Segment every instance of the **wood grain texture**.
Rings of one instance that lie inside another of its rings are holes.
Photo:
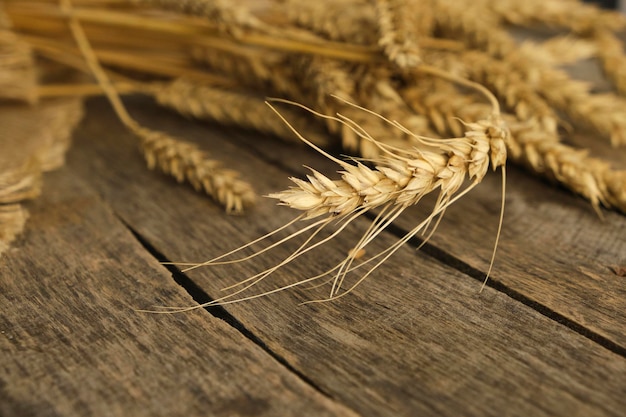
[[[319,393],[228,324],[203,310],[177,315],[157,315],[136,312],[136,308],[167,304],[188,304],[194,302],[89,188],[76,177],[65,170],[47,176],[44,195],[29,207],[32,214],[24,237],[0,261],[0,412],[1,416],[163,416],[186,415],[257,416],[298,415],[352,416],[353,412]]]
[[[441,415],[507,415],[566,416],[621,415],[626,406],[626,359],[490,287],[478,296],[479,282],[407,246],[349,296],[331,303],[300,306],[299,302],[324,295],[323,290],[294,290],[226,308],[276,354],[332,397],[366,416]],[[138,154],[133,151],[132,137],[124,132],[101,102],[91,102],[90,115],[77,134],[77,143],[69,159],[71,169],[90,183],[123,219],[170,260],[203,260],[274,229],[294,215],[288,210],[275,207],[273,201],[263,200],[249,216],[236,218],[224,216],[219,208],[186,188],[177,186],[164,177],[146,171]],[[258,159],[261,152],[249,153],[227,140],[237,132],[199,125],[151,108],[145,101],[130,108],[139,119],[188,139],[201,140],[220,160],[231,161],[254,181],[261,194],[286,187],[286,173]],[[272,275],[273,286],[317,273],[348,250],[367,224],[359,222],[319,254]],[[212,298],[222,294],[220,289],[250,274],[254,268],[275,263],[290,251],[283,247],[252,263],[196,271],[189,274]],[[392,243],[397,238],[386,233],[371,248],[372,253]],[[268,156],[278,151],[263,139]],[[299,151],[294,147],[290,152],[294,157]],[[317,161],[315,157],[297,162]],[[610,324],[616,330],[622,323]]]

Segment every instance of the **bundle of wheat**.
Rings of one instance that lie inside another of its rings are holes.
[[[4,28],[0,34],[0,53],[7,50],[11,57],[0,57],[0,82],[21,73],[22,87],[2,90],[2,98],[32,101],[53,96],[79,96],[106,93],[125,125],[136,134],[148,164],[206,192],[233,213],[240,213],[255,201],[251,186],[194,145],[139,125],[125,109],[119,95],[134,93],[152,96],[157,102],[184,114],[268,133],[290,140],[299,138],[340,164],[344,174],[334,181],[315,171],[305,180],[294,179],[295,188],[271,195],[285,205],[304,211],[302,218],[327,217],[313,224],[322,229],[332,218],[341,217],[347,224],[359,214],[379,206],[384,214],[340,266],[332,296],[358,252],[409,205],[417,203],[423,195],[435,191],[439,194],[432,215],[411,233],[416,233],[444,212],[446,207],[481,181],[489,167],[504,166],[506,157],[588,199],[598,212],[601,206],[626,212],[626,171],[561,140],[563,135],[582,128],[590,136],[607,138],[607,146],[626,145],[626,106],[623,44],[616,32],[626,26],[626,17],[578,2],[562,0],[495,1],[421,0],[323,0],[312,3],[290,0],[244,1],[194,0],[3,0]],[[591,58],[599,62],[612,89],[601,93],[567,73],[562,66]],[[37,86],[26,68],[39,67],[42,81],[50,62],[96,77],[96,83],[41,81]],[[309,112],[281,111],[287,123],[269,116],[263,97],[280,97],[302,105]],[[335,142],[368,161],[343,161],[325,153],[322,148]],[[518,28],[525,28],[525,41],[512,34]]]

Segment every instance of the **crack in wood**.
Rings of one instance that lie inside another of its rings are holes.
[[[623,347],[598,333],[592,331],[583,325],[574,321],[542,304],[537,302],[517,291],[496,280],[490,278],[485,285],[508,296],[513,299],[536,311],[542,315],[566,327],[584,337],[598,344],[608,350],[614,353],[626,358],[626,347]],[[416,248],[423,245],[420,250],[429,256],[470,277],[481,282],[484,281],[486,272],[473,267],[445,250],[433,245],[429,243],[423,243],[423,240],[418,237],[413,237],[407,243]],[[400,227],[392,224],[387,227],[388,232],[398,237],[402,237],[407,233]],[[373,219],[375,217],[369,214],[367,216]]]
[[[244,324],[231,314],[224,307],[217,305],[203,307],[203,309],[216,318],[222,320],[240,333],[249,340],[260,348],[297,377],[312,388],[329,399],[335,400],[335,398],[316,384],[316,383],[299,371],[284,358],[275,352],[260,338],[248,329]],[[212,297],[179,269],[174,265],[171,264],[169,259],[152,245],[139,233],[129,225],[121,218],[119,218],[141,245],[145,248],[147,252],[163,265],[172,275],[173,280],[187,292],[192,298],[196,302],[201,305],[214,301]]]

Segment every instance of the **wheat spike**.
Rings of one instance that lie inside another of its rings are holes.
[[[271,51],[260,51],[245,47],[234,48],[227,52],[204,47],[194,47],[190,51],[194,60],[208,66],[210,70],[231,78],[237,85],[260,89],[268,88],[275,94],[290,96],[297,95],[301,88],[295,81],[289,57],[279,52]]]
[[[509,33],[499,25],[499,18],[484,7],[484,2],[470,4],[453,0],[436,0],[433,4],[433,14],[435,21],[435,30],[448,38],[460,40],[470,48],[481,49],[496,58],[516,49],[516,43]]]
[[[626,100],[607,94],[592,94],[588,83],[572,79],[566,72],[543,64],[541,58],[535,59],[531,50],[518,48],[510,35],[493,20],[492,26],[480,24],[480,20],[474,20],[476,10],[469,8],[464,15],[458,6],[442,0],[437,10],[442,12],[438,23],[447,25],[458,36],[462,36],[467,45],[484,49],[491,55],[500,59],[510,70],[515,72],[524,84],[537,92],[554,108],[566,112],[575,123],[591,127],[610,139],[612,144],[616,146],[626,143]]]
[[[276,116],[266,104],[265,100],[254,94],[213,87],[196,83],[183,79],[179,79],[164,85],[160,84],[153,88],[153,93],[158,103],[174,109],[184,115],[204,119],[213,120],[223,124],[237,126],[273,135],[292,142],[298,139],[289,128],[282,123],[277,123]],[[305,132],[310,141],[319,146],[328,146],[330,137],[314,125],[314,121],[289,107],[282,110],[286,118],[301,132]]]
[[[512,134],[509,150],[511,159],[529,165],[533,171],[555,180],[590,201],[598,213],[600,205],[626,212],[626,202],[623,191],[626,187],[625,175],[626,171],[612,171],[610,165],[601,159],[590,157],[588,151],[574,148],[561,143],[549,133],[532,129],[523,124],[509,123]]]
[[[204,191],[225,207],[227,212],[233,214],[241,214],[247,208],[254,204],[255,196],[250,185],[239,178],[239,174],[233,170],[223,168],[219,162],[208,158],[208,154],[192,144],[170,136],[164,133],[137,126],[131,129],[140,140],[141,149],[150,168],[158,168],[163,172],[174,177],[179,182],[188,181],[197,191]]]
[[[550,0],[532,0],[526,1],[504,0],[487,1],[490,10],[503,20],[514,25],[531,27],[541,25],[552,27],[564,28],[579,34],[587,34],[601,28],[613,31],[620,30],[626,26],[626,19],[621,15],[604,11],[595,6],[576,1]]]
[[[421,197],[440,187],[443,201],[447,199],[459,189],[466,177],[479,183],[486,174],[490,161],[494,168],[502,165],[506,159],[505,143],[508,137],[507,131],[498,119],[468,123],[464,138],[441,140],[414,137],[421,144],[413,149],[398,149],[387,146],[371,137],[367,131],[345,119],[333,117],[338,122],[346,125],[359,135],[381,147],[383,157],[374,161],[375,168],[370,168],[357,161],[355,165],[333,158],[343,169],[341,179],[332,181],[314,170],[308,181],[292,178],[297,187],[270,196],[295,209],[306,211],[306,218],[312,218],[324,214],[335,216],[345,216],[361,209],[371,209],[389,203],[404,206],[417,204]],[[390,125],[406,133],[406,129],[398,123],[387,121]]]
[[[496,96],[512,111],[521,119],[531,121],[540,125],[548,131],[556,131],[558,124],[558,119],[554,112],[548,105],[534,90],[531,86],[522,79],[513,66],[506,61],[496,59],[487,54],[477,51],[469,51],[455,54],[440,52],[425,55],[426,62],[431,62],[435,65],[490,87]]]
[[[419,14],[419,10],[414,10],[413,6],[418,3],[411,0],[376,0],[376,6],[380,36],[378,42],[387,57],[401,69],[411,68],[416,66],[421,62],[419,46],[417,44],[416,27],[417,23],[412,18],[414,14]]]
[[[519,47],[525,55],[533,56],[533,59],[547,66],[558,66],[570,64],[596,56],[598,52],[597,44],[592,40],[570,35],[559,35],[542,42],[537,42],[526,40],[521,43]]]
[[[443,137],[447,137],[451,135],[455,137],[461,136],[465,130],[464,122],[474,122],[485,119],[490,115],[492,110],[489,105],[479,100],[473,95],[464,95],[459,93],[457,89],[440,80],[417,79],[414,83],[401,90],[402,95],[408,104],[416,113],[421,114],[428,118],[434,130]]]
[[[345,1],[326,0],[311,2],[304,2],[300,0],[286,0],[284,10],[289,21],[299,26],[310,30],[321,36],[337,41],[352,42],[350,43],[369,45],[376,43],[377,37],[375,32],[370,30],[376,23],[376,11],[369,0],[355,0]]]
[[[327,116],[314,112],[321,117],[332,118],[337,122],[345,124],[380,147],[385,155],[373,161],[373,169],[356,160],[346,161],[335,158],[301,137],[304,142],[340,166],[341,179],[333,180],[312,169],[306,180],[293,178],[294,188],[270,195],[282,204],[304,212],[296,220],[321,218],[251,255],[232,260],[225,260],[245,248],[255,245],[293,225],[294,221],[242,247],[190,268],[248,261],[298,236],[309,234],[304,243],[282,261],[229,287],[230,293],[205,305],[226,304],[244,301],[316,281],[334,274],[329,299],[335,299],[349,293],[400,247],[416,234],[425,230],[432,221],[443,215],[447,207],[475,187],[483,178],[489,165],[495,168],[503,165],[506,159],[505,142],[509,137],[498,116],[493,110],[491,119],[468,124],[464,137],[444,140],[415,137],[421,146],[411,149],[396,149],[378,142],[359,126],[342,117]],[[358,217],[375,208],[380,208],[380,212],[370,227],[343,260],[327,271],[279,288],[247,296],[246,292],[280,268],[333,239]],[[383,251],[364,260],[360,260],[367,246],[410,205],[417,204],[423,196],[438,190],[438,198],[431,214],[402,238]],[[346,289],[342,288],[349,273],[368,265],[368,270]],[[319,236],[332,223],[338,223],[338,228],[325,237]],[[406,131],[400,124],[386,120],[391,128]],[[167,311],[186,311],[195,307],[167,309]],[[354,105],[374,118],[381,116]],[[463,190],[462,188],[467,178],[473,181]]]
[[[206,18],[213,23],[215,23],[219,29],[236,37],[244,28],[267,29],[266,25],[255,17],[251,11],[241,2],[234,2],[227,0],[131,0],[134,4],[161,8],[201,17]]]

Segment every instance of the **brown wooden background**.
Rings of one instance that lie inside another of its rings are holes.
[[[626,216],[606,210],[601,221],[588,203],[563,190],[554,188],[516,168],[509,167],[506,216],[493,276],[484,292],[478,293],[490,258],[500,206],[500,176],[492,173],[476,190],[450,209],[431,242],[418,252],[414,241],[404,247],[351,294],[331,303],[299,305],[324,293],[303,288],[240,304],[169,315],[138,313],[136,309],[190,305],[221,296],[220,289],[250,274],[254,265],[276,263],[296,247],[286,246],[264,256],[256,263],[197,270],[184,275],[159,263],[168,260],[203,260],[250,241],[293,218],[295,213],[265,198],[245,217],[226,216],[214,203],[160,174],[146,170],[133,137],[119,123],[104,100],[91,100],[65,167],[46,176],[44,195],[30,204],[31,217],[25,233],[0,262],[0,416],[175,416],[326,416],[585,416],[626,415]],[[144,100],[131,100],[130,112],[145,124],[199,142],[217,157],[243,172],[262,195],[288,187],[288,176],[305,174],[304,163],[330,174],[337,168],[309,149],[246,132],[183,119]],[[363,218],[315,257],[304,259],[273,275],[273,283],[286,283],[317,273],[347,251],[369,222]],[[422,218],[429,208],[416,207],[368,249],[372,253],[387,247]],[[623,149],[613,156],[626,162]]]

